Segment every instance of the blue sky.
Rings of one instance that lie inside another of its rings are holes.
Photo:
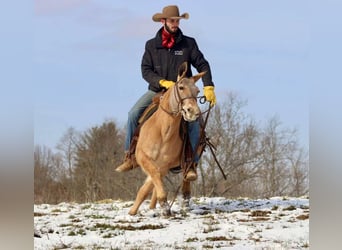
[[[107,119],[114,119],[121,127],[125,125],[128,111],[135,102],[147,90],[147,84],[141,77],[140,65],[145,43],[149,39],[154,36],[161,25],[152,21],[152,15],[161,11],[165,5],[178,4],[181,13],[188,12],[190,16],[189,20],[182,20],[180,26],[184,34],[196,38],[200,49],[210,63],[218,102],[223,102],[228,92],[232,91],[249,102],[244,111],[254,117],[262,125],[272,116],[277,115],[285,127],[297,128],[301,143],[308,145],[309,131],[309,92],[308,69],[310,34],[310,13],[306,1],[256,1],[252,0],[234,1],[137,1],[85,0],[35,0],[33,65],[34,71],[34,143],[54,148],[69,126],[81,131],[101,124]]]

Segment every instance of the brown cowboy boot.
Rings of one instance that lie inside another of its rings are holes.
[[[130,156],[130,153],[129,152],[125,152],[124,160],[125,161],[114,170],[118,172],[123,172],[131,170],[135,167],[133,166],[136,165],[131,158],[135,157],[134,156]]]
[[[197,178],[197,174],[196,170],[197,166],[197,163],[193,163],[191,167],[189,169],[184,178],[185,180],[190,182],[191,181],[195,181]]]

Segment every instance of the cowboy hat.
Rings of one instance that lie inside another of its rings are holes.
[[[179,15],[179,10],[177,6],[176,5],[172,5],[164,7],[162,13],[157,13],[152,16],[153,21],[158,22],[162,19],[165,18],[176,19],[180,19],[182,18],[187,19],[189,18],[189,14],[188,13],[184,13],[181,15]]]

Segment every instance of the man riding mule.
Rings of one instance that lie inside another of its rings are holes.
[[[187,66],[184,77],[192,77],[191,65],[199,72],[207,72],[202,78],[204,95],[211,106],[215,106],[216,100],[213,83],[209,64],[198,47],[195,39],[184,35],[179,28],[180,19],[189,19],[189,13],[180,14],[177,6],[173,5],[164,7],[162,13],[155,14],[152,18],[154,22],[161,22],[163,26],[159,29],[155,37],[146,42],[144,54],[142,58],[141,68],[143,78],[149,83],[148,90],[136,103],[131,109],[128,114],[127,129],[125,145],[125,158],[123,163],[115,169],[119,172],[127,171],[132,169],[139,164],[134,164],[134,152],[130,152],[130,146],[137,127],[139,118],[144,111],[151,103],[154,96],[159,92],[164,91],[174,86],[178,76],[178,69],[183,62],[186,62]],[[199,141],[200,131],[200,125],[198,119],[191,119],[186,123],[187,130],[192,148],[194,150]],[[199,155],[195,153],[193,163],[184,175],[184,179],[188,181],[192,181],[197,179],[196,167],[199,160]]]
[[[183,142],[179,132],[182,118],[186,121],[191,122],[197,120],[201,113],[200,109],[197,102],[197,96],[200,91],[194,83],[206,73],[203,72],[189,78],[185,76],[187,69],[187,63],[185,62],[179,67],[179,76],[176,83],[166,91],[160,101],[158,108],[147,121],[143,123],[140,129],[140,134],[137,143],[135,152],[137,164],[140,166],[147,176],[145,182],[138,191],[136,199],[129,212],[132,216],[136,214],[140,205],[153,190],[150,207],[154,209],[156,201],[158,201],[165,215],[170,215],[170,206],[167,201],[167,197],[163,183],[163,179],[171,168],[181,164],[182,147]]]

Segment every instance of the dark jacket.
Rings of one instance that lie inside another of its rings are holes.
[[[190,77],[192,76],[191,65],[199,72],[208,71],[202,78],[204,86],[214,86],[212,79],[211,72],[209,64],[199,49],[194,38],[183,35],[180,29],[178,31],[175,37],[175,44],[170,50],[162,46],[162,40],[161,35],[163,27],[157,32],[155,37],[147,41],[145,47],[145,51],[142,60],[141,68],[143,77],[149,84],[149,90],[157,92],[161,91],[162,87],[158,84],[161,79],[171,80],[176,82],[178,73],[178,68],[184,61],[188,61],[188,70],[186,76]]]

